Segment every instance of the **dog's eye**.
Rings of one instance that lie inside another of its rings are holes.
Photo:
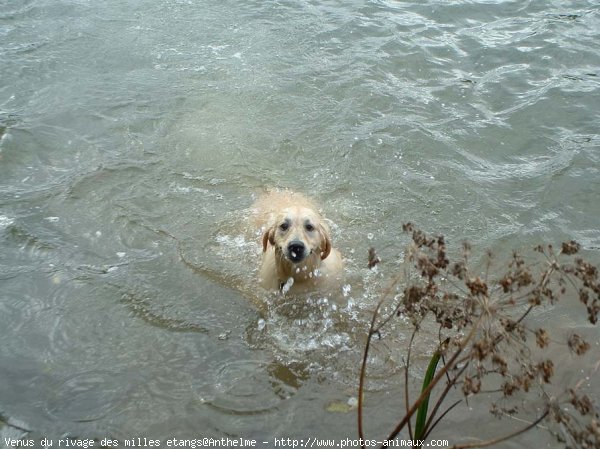
[[[286,231],[288,230],[290,225],[289,224],[288,222],[284,222],[282,223],[281,223],[279,227],[282,231]]]
[[[305,227],[306,231],[311,232],[315,230],[314,224],[313,226],[311,223],[307,223],[306,225],[305,223]]]

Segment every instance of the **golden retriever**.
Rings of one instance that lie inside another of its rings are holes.
[[[329,290],[341,285],[343,266],[342,258],[338,250],[332,248],[330,229],[314,204],[301,194],[287,191],[272,191],[260,197],[254,204],[252,208],[255,218],[255,224],[261,228],[263,254],[260,275],[261,284],[267,289],[294,293],[315,290]]]

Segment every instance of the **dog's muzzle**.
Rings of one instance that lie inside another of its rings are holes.
[[[288,244],[287,249],[287,256],[290,261],[297,263],[303,260],[306,256],[306,248],[303,242],[299,241],[293,241]]]

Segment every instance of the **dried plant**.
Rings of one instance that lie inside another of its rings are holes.
[[[585,309],[589,323],[596,324],[600,307],[600,282],[597,268],[578,256],[581,247],[574,241],[564,243],[557,251],[551,246],[538,246],[535,250],[537,263],[529,263],[517,253],[513,254],[503,274],[496,278],[492,273],[496,271],[492,254],[487,254],[487,263],[474,272],[470,261],[471,247],[464,243],[461,255],[452,263],[448,257],[444,238],[440,236],[432,238],[409,223],[402,228],[413,237],[406,258],[406,265],[417,271],[400,273],[384,293],[374,312],[364,353],[359,383],[358,430],[361,441],[366,441],[363,426],[363,410],[368,354],[374,336],[381,337],[382,331],[395,317],[402,316],[409,320],[413,330],[407,350],[405,377],[405,412],[386,439],[395,439],[405,428],[411,440],[423,440],[429,437],[439,422],[459,403],[479,398],[490,402],[490,412],[497,417],[517,417],[528,424],[501,437],[474,443],[456,444],[452,448],[486,447],[506,440],[543,424],[565,447],[600,448],[600,420],[597,408],[582,390],[583,380],[567,385],[552,385],[556,366],[548,352],[549,345],[562,344],[551,337],[552,328],[533,328],[529,315],[532,310],[554,304],[560,299],[578,298]],[[409,396],[408,375],[415,338],[424,325],[435,326],[439,336],[439,343],[430,362],[420,395],[412,401]],[[591,348],[581,335],[573,333],[564,344],[575,355],[583,355]],[[389,302],[392,295],[395,299],[391,313],[381,317],[382,304]],[[529,413],[525,404],[536,402],[537,410]],[[593,372],[598,369],[600,362],[596,362]]]

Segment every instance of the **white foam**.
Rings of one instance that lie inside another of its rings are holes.
[[[266,321],[262,318],[258,320],[257,325],[257,329],[260,331],[264,329],[266,325]]]
[[[293,277],[290,277],[284,285],[283,285],[281,290],[284,295],[287,294],[293,285],[294,284],[294,280]]]
[[[228,235],[222,235],[222,234],[215,237],[215,240],[220,244],[228,247],[239,248],[243,248],[256,245],[256,243],[247,241],[243,235],[232,236]]]
[[[348,297],[351,291],[351,285],[349,284],[347,284],[342,286],[342,293],[344,297]]]
[[[14,219],[12,219],[6,216],[2,215],[0,215],[0,229],[2,229],[6,228],[14,223]]]

